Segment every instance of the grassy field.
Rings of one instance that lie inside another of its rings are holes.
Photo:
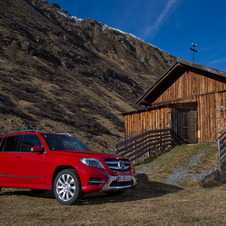
[[[139,172],[144,166],[146,170],[152,164],[153,175],[151,172],[139,174],[136,188],[129,190],[118,196],[113,197],[109,197],[103,193],[93,194],[89,194],[85,196],[79,205],[73,206],[64,206],[58,203],[50,191],[43,195],[34,195],[30,190],[20,189],[9,189],[3,188],[0,194],[0,225],[225,225],[226,191],[226,185],[211,181],[204,186],[199,180],[194,181],[185,181],[180,185],[177,180],[177,185],[167,184],[164,182],[173,170],[171,170],[173,158],[173,154],[178,159],[174,161],[175,168],[185,166],[186,161],[182,161],[183,156],[179,158],[179,153],[177,149],[174,149],[169,152],[159,157],[152,162],[137,167]],[[213,165],[216,159],[215,152],[216,146],[211,144],[202,146],[190,146],[186,145],[181,147],[185,154],[188,164],[193,156],[198,154],[194,149],[198,149],[204,153],[205,151],[209,154],[198,158],[198,162],[194,162],[193,168],[197,169],[198,174],[207,170],[209,166]],[[169,169],[165,169],[166,173],[163,172],[161,178],[160,167],[161,164],[169,164]],[[170,163],[164,160],[164,155],[169,157]],[[186,166],[191,170],[189,164]],[[182,162],[179,165],[178,161]],[[196,171],[192,170],[193,174]],[[210,162],[208,165],[208,158]],[[154,180],[149,178],[155,178]]]

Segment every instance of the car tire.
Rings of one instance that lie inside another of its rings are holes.
[[[81,189],[81,185],[79,177],[76,170],[70,169],[67,169],[60,171],[57,175],[54,181],[53,187],[54,191],[54,194],[56,198],[61,204],[68,205],[73,205],[79,202],[81,199],[83,195],[83,193]]]
[[[0,192],[2,188],[3,187],[0,187]]]
[[[47,190],[39,189],[31,189],[34,194],[43,194],[47,192]]]
[[[117,190],[113,191],[115,190],[111,191],[112,190],[109,191],[104,192],[109,196],[116,196],[121,194],[125,191],[121,189],[122,190]]]

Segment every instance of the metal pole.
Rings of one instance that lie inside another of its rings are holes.
[[[191,50],[193,51],[193,61],[191,62],[194,62],[194,53],[198,51],[195,49],[197,46],[197,44],[192,43],[193,49],[191,46],[190,49]]]
[[[220,139],[217,140],[218,146],[218,155],[219,167],[221,173],[221,154],[220,143]]]

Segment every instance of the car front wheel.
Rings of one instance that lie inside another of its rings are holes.
[[[72,169],[67,169],[60,171],[57,175],[54,181],[53,187],[54,189],[54,194],[56,198],[61,204],[68,205],[72,205],[78,203],[82,197],[83,193],[81,189],[81,186],[79,178],[77,174],[77,171]]]

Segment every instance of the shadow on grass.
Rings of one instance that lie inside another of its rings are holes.
[[[24,189],[8,188],[2,188],[0,195],[1,196],[14,196],[12,195],[19,196],[35,197],[39,197],[51,199],[55,199],[54,195],[52,191],[53,190],[46,190],[46,192],[35,193],[30,189]]]
[[[124,190],[126,191],[121,194],[116,196],[109,196],[105,193],[96,193],[86,194],[82,200],[80,204],[81,205],[86,205],[110,203],[125,202],[135,201],[138,200],[149,199],[165,195],[169,193],[175,193],[179,191],[183,190],[183,188],[171,185],[153,181],[149,181],[147,175],[145,174],[138,174],[137,179],[137,185],[134,187],[130,189]]]
[[[105,192],[99,193],[86,193],[81,201],[78,205],[92,205],[110,203],[114,203],[127,202],[139,200],[155,198],[156,197],[163,196],[169,193],[175,193],[179,191],[183,190],[183,188],[171,185],[153,181],[149,181],[147,174],[138,174],[137,181],[138,182],[136,186],[130,189],[125,190],[122,194],[115,196],[108,196]],[[42,193],[38,194],[34,193],[28,189],[6,189],[6,191],[3,190],[0,194],[0,196],[14,196],[12,195],[22,196],[42,198],[51,199],[55,199],[54,195],[52,191],[48,191],[42,195]]]

